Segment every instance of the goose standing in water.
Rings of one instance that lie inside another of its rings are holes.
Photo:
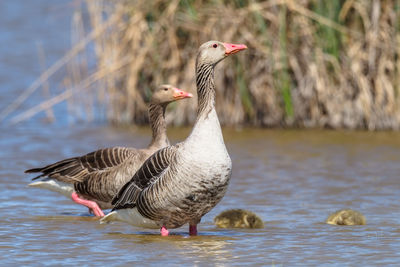
[[[101,149],[90,153],[83,156],[66,159],[44,167],[26,170],[25,173],[42,173],[31,180],[42,178],[40,181],[33,182],[28,186],[42,188],[58,192],[72,199],[76,203],[87,206],[96,216],[103,217],[104,215],[102,209],[108,209],[112,208],[111,202],[113,197],[117,194],[120,188],[132,178],[138,168],[142,165],[145,160],[158,150],[170,145],[166,133],[166,124],[164,115],[167,105],[171,102],[182,99],[193,97],[191,94],[168,85],[163,85],[156,89],[152,96],[149,106],[149,118],[152,131],[152,141],[146,149],[139,149],[120,147],[116,147]]]
[[[148,228],[160,228],[161,236],[166,236],[170,233],[166,229],[177,228],[189,222],[189,235],[197,235],[197,225],[203,216],[208,212],[221,200],[225,193],[230,179],[232,163],[225,146],[220,125],[215,108],[215,98],[214,69],[216,64],[228,56],[247,48],[244,44],[239,45],[224,43],[216,41],[209,41],[200,46],[196,61],[196,79],[198,98],[197,120],[190,135],[185,141],[173,146],[169,146],[158,151],[147,160],[128,183],[123,186],[112,202],[114,206],[113,211],[102,219],[101,223],[112,221],[123,221],[133,225]]]

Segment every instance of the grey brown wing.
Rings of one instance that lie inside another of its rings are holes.
[[[89,175],[82,181],[74,183],[74,188],[76,192],[85,197],[89,199],[97,200],[102,201],[107,203],[111,203],[112,199],[118,192],[121,187],[128,181],[129,181],[136,171],[148,157],[149,154],[139,151],[127,159],[119,165],[113,168],[109,168],[99,171],[94,172]]]
[[[113,198],[112,203],[114,206],[113,210],[136,207],[135,206],[138,198],[143,189],[144,189],[153,183],[162,176],[162,175],[168,168],[171,162],[175,157],[176,147],[171,146],[161,149],[154,153],[151,157],[147,159],[134,175],[131,180],[122,187],[119,191],[117,195]]]
[[[94,173],[102,171],[110,168],[114,168],[124,162],[127,158],[131,157],[136,153],[135,149],[120,147],[115,147],[111,148],[106,148],[91,152],[83,156],[70,158],[57,162],[41,168],[37,168],[26,170],[25,173],[42,173],[31,180],[38,179],[42,177],[48,177],[68,183],[81,182]]]

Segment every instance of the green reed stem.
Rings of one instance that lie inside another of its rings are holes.
[[[288,71],[287,44],[287,10],[286,6],[282,6],[280,10],[279,17],[280,24],[279,29],[280,53],[280,62],[282,69],[277,78],[281,90],[284,103],[286,117],[291,118],[294,114],[292,101],[291,96],[291,85],[290,76]]]

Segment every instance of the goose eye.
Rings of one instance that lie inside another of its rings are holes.
[[[164,88],[164,91],[168,91],[168,88]]]
[[[213,48],[217,48],[219,46],[217,44],[213,44],[212,46]]]

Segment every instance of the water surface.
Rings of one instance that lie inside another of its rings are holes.
[[[354,132],[257,130],[225,131],[226,143],[233,161],[233,173],[228,192],[219,205],[204,217],[199,227],[200,236],[188,237],[187,226],[172,231],[172,236],[166,238],[160,237],[157,231],[137,228],[121,223],[102,225],[81,206],[56,193],[27,187],[31,176],[22,174],[25,169],[45,164],[68,157],[83,154],[98,148],[119,145],[142,147],[149,141],[149,129],[114,129],[100,126],[46,127],[21,126],[1,130],[1,155],[0,185],[2,189],[0,215],[0,248],[10,256],[0,259],[0,265],[16,263],[28,264],[45,262],[49,264],[88,264],[92,265],[146,263],[192,264],[241,265],[246,263],[291,266],[297,264],[315,265],[325,263],[334,265],[351,264],[396,264],[400,259],[400,229],[398,167],[400,140],[398,133],[372,133]],[[231,208],[244,208],[256,212],[265,221],[265,228],[256,230],[230,229],[218,229],[213,224],[213,219],[219,212]],[[342,208],[353,208],[363,213],[367,219],[367,225],[346,227],[328,225],[323,222],[330,213]],[[189,132],[185,129],[173,129],[169,133],[175,143]]]

